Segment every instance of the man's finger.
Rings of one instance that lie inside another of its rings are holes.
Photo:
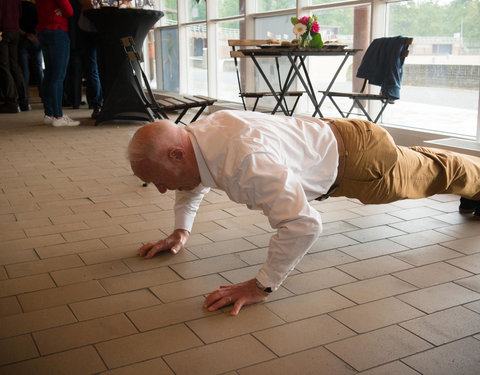
[[[238,314],[245,303],[245,301],[242,297],[235,302],[235,303],[233,308],[231,312],[231,315],[235,315],[234,316],[238,315]]]
[[[151,243],[146,243],[139,249],[138,253],[140,256],[144,256],[154,245]]]

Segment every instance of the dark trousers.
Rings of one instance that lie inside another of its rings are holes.
[[[39,33],[39,38],[42,48],[45,66],[45,73],[42,87],[42,91],[45,114],[49,116],[59,117],[63,116],[62,104],[63,92],[63,82],[65,78],[70,52],[70,40],[67,32],[60,29],[55,30],[45,29]]]
[[[31,82],[30,77],[37,84],[39,91],[40,97],[42,96],[41,89],[43,77],[42,55],[40,42],[33,42],[24,36],[21,36],[18,48],[18,54],[19,64],[23,72],[25,84],[28,98],[28,88]]]
[[[19,32],[3,32],[0,44],[0,79],[1,89],[6,103],[15,103],[26,100],[26,88],[22,72],[18,62],[18,54]]]

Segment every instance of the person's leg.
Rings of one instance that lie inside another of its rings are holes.
[[[51,30],[45,29],[40,32],[39,36],[39,40],[41,45],[45,68],[44,76],[42,84],[42,96],[44,107],[45,116],[54,117],[53,106],[52,102],[53,100],[53,75],[52,75],[55,64],[55,45],[53,41],[53,31]]]
[[[39,42],[35,43],[32,43],[31,46],[30,54],[32,66],[32,74],[35,78],[38,88],[39,92],[39,96],[43,99],[42,92],[42,84],[44,75],[43,71],[42,58],[42,54],[41,47]]]
[[[90,105],[93,107],[94,111],[100,109],[102,105],[102,94],[97,62],[96,38],[97,34],[80,30],[80,34],[83,48],[82,47],[83,55],[83,65],[85,70],[87,95],[87,99]]]
[[[9,32],[3,32],[2,36],[2,40],[0,43],[0,82],[2,86],[1,88],[4,98],[5,103],[1,105],[0,112],[18,112],[18,95],[14,79],[11,73],[10,64],[10,45],[13,41],[13,33]]]
[[[54,55],[51,59],[52,67],[51,74],[52,108],[54,117],[59,118],[63,116],[62,104],[63,92],[63,82],[65,78],[69,58],[70,48],[70,41],[68,35],[68,33],[60,29],[53,31],[52,36],[54,47]]]
[[[18,31],[11,33],[11,41],[9,44],[9,62],[11,74],[14,80],[18,98],[19,105],[22,110],[27,110],[31,109],[29,106],[27,98],[27,91],[22,71],[18,63],[18,45],[20,36]]]
[[[360,120],[336,119],[330,121],[334,122],[341,134],[347,151],[344,177],[338,189],[333,192],[332,196],[345,196],[358,199],[364,203],[387,203],[401,199],[422,198],[437,194],[447,193],[456,194],[469,199],[480,200],[480,158],[455,153],[446,151],[421,147],[413,147],[409,148],[395,145],[390,135],[381,127],[369,122]]]
[[[28,89],[30,80],[29,57],[30,54],[29,49],[29,40],[24,36],[20,38],[18,46],[18,62],[23,74],[25,85],[27,89],[26,92],[27,99],[29,95]]]

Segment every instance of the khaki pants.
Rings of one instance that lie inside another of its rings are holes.
[[[449,193],[458,195],[469,199],[480,200],[480,158],[432,148],[397,146],[387,131],[375,124],[367,121],[354,119],[323,119],[335,124],[341,134],[345,144],[346,165],[344,175],[339,187],[330,196],[344,196],[357,199],[366,204],[381,204],[409,198],[423,198],[436,194]]]

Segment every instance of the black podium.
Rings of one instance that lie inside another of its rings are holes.
[[[140,92],[135,81],[132,68],[126,55],[120,39],[124,37],[133,36],[136,46],[142,46],[149,30],[164,14],[160,11],[130,8],[104,7],[86,11],[85,15],[93,22],[99,33],[99,43],[97,53],[100,77],[104,99],[103,107],[96,121],[96,125],[102,122],[114,120],[154,121],[154,117],[151,109],[145,106],[144,95]],[[142,73],[135,67],[135,74],[140,78]]]

